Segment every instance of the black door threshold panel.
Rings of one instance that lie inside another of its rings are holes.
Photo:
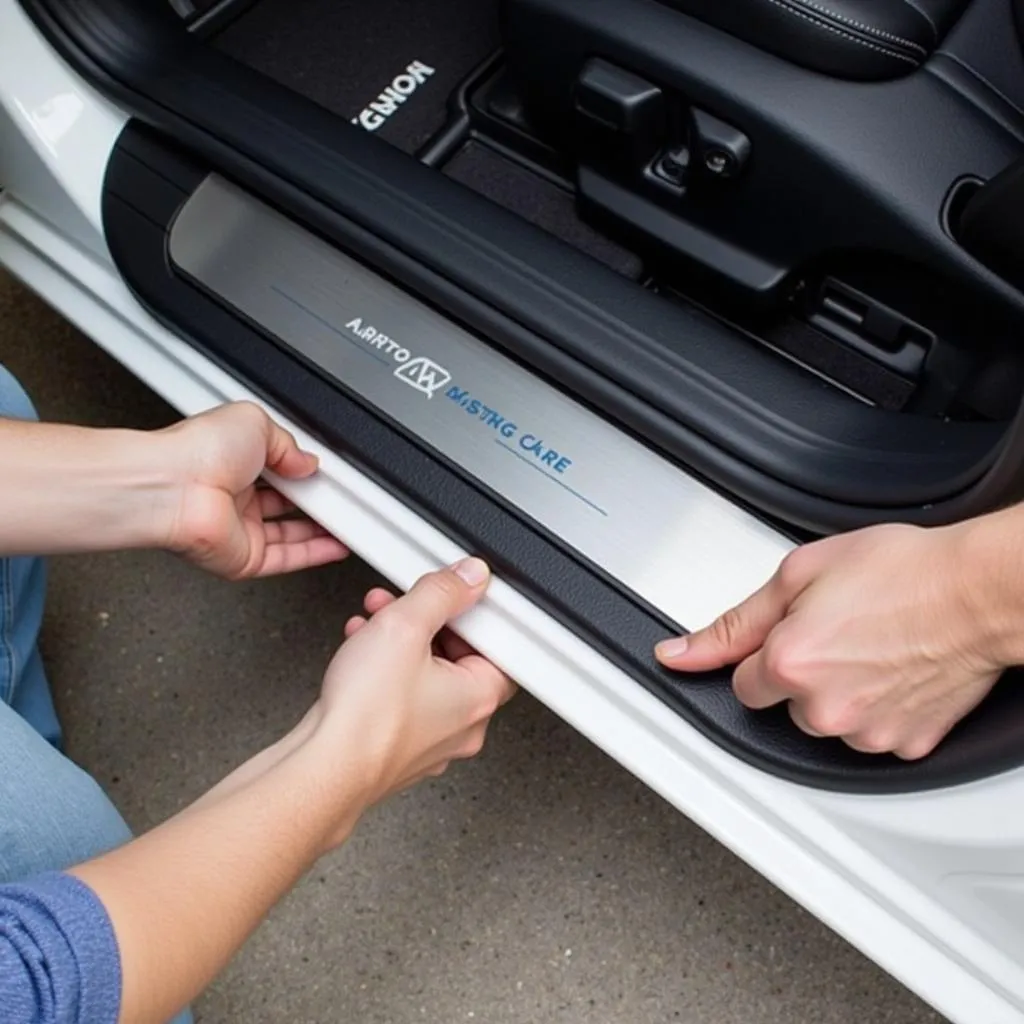
[[[483,341],[402,289],[400,327],[389,334],[342,304],[361,288],[377,296],[376,320],[389,323],[397,288],[381,276],[236,186],[225,184],[208,164],[168,147],[152,131],[132,122],[122,135],[108,170],[103,212],[109,247],[125,279],[152,313],[274,405],[310,430],[462,545],[488,558],[505,579],[630,675],[706,736],[740,759],[773,774],[812,787],[858,793],[899,793],[960,784],[1017,767],[1023,762],[1024,687],[1009,679],[926,760],[908,763],[892,757],[858,754],[839,742],[812,739],[795,728],[783,708],[751,713],[734,700],[727,671],[684,680],[663,671],[653,659],[653,645],[677,626],[665,609],[668,599],[637,575],[631,579],[628,559],[610,573],[608,548],[578,533],[582,515],[563,531],[553,518],[545,523],[532,497],[502,482],[481,465],[529,466],[521,472],[537,487],[571,487],[571,476],[555,479],[574,454],[537,449],[541,431],[517,422],[529,401],[551,402],[594,425],[595,415]],[[276,285],[272,267],[229,266],[254,251],[253,236],[231,230],[200,240],[175,231],[176,220],[210,221],[199,204],[213,187],[215,206],[233,204],[239,225],[253,210],[259,223],[281,233],[272,239],[301,239],[305,261],[297,275]],[[482,359],[514,389],[503,392],[499,379],[492,384],[508,407],[495,422],[472,404],[474,396],[434,352],[414,353],[404,338],[442,338],[445,321],[469,360]],[[488,446],[482,463],[455,457],[449,439],[407,414],[395,394],[408,401],[439,404],[448,423],[459,420]],[[657,453],[604,422],[599,429],[630,455],[626,463],[656,462],[658,479],[686,479],[694,494],[704,487]],[[702,579],[679,579],[681,595],[716,587],[715,573],[730,571],[729,537],[721,547],[705,553]],[[592,489],[571,499],[600,506],[600,495]],[[555,415],[554,405],[533,410],[538,425]],[[635,480],[628,497],[643,502],[644,482]],[[391,391],[385,399],[372,375],[383,373]],[[593,506],[589,523],[600,533],[602,508]],[[639,537],[647,552],[657,551],[659,537]],[[359,370],[338,379],[338,359]],[[521,389],[532,380],[536,386],[528,397]],[[503,440],[518,451],[498,452]],[[625,516],[613,525],[629,529]],[[530,430],[530,445],[518,444]]]
[[[545,374],[727,492],[764,513],[813,532],[830,532],[880,521],[945,522],[985,511],[1020,494],[1024,452],[1024,406],[990,421],[906,415],[869,407],[766,348],[750,335],[689,305],[672,302],[578,251],[290,89],[245,66],[189,33],[169,7],[118,0],[19,0],[64,58],[107,95],[200,155],[223,173],[413,290],[431,298],[535,371]],[[709,30],[695,23],[686,44],[699,50]],[[832,84],[821,82],[819,100],[827,107]],[[737,64],[754,59],[745,49],[735,51]],[[888,101],[883,89],[873,102]]]

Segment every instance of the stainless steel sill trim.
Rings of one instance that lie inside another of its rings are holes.
[[[179,212],[170,232],[169,253],[178,269],[463,470],[671,620],[689,630],[705,624],[766,581],[793,545],[786,537],[415,298],[220,177],[211,174]]]

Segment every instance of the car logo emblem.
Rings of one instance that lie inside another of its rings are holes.
[[[399,366],[394,372],[395,376],[411,387],[421,392],[430,398],[451,380],[451,374],[440,365],[425,357],[416,357]]]

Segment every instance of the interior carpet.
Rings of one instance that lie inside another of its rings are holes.
[[[640,259],[587,225],[578,217],[573,196],[552,182],[518,163],[501,156],[484,143],[470,142],[457,153],[444,169],[449,176],[628,277],[638,279],[643,269]]]
[[[407,152],[415,152],[446,124],[449,96],[476,67],[499,49],[496,3],[483,0],[263,0],[219,34],[214,44],[224,52],[343,117],[352,120]]]

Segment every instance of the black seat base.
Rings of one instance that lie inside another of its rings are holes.
[[[703,274],[743,306],[787,304],[811,280],[822,280],[837,260],[877,267],[882,253],[903,282],[925,281],[923,296],[952,295],[986,321],[985,343],[1015,345],[1024,321],[1024,294],[965,251],[947,222],[951,201],[963,181],[987,182],[1024,154],[1024,116],[1000,106],[982,85],[983,71],[954,74],[962,60],[938,53],[912,74],[868,84],[821,75],[762,49],[786,50],[804,62],[823,62],[826,51],[810,41],[825,33],[824,17],[854,19],[854,5],[836,0],[815,0],[815,21],[801,37],[782,30],[796,19],[791,0],[754,0],[725,4],[709,0],[503,0],[503,28],[509,74],[537,131],[576,163],[580,201],[591,212],[644,239],[688,274]],[[965,5],[957,0],[882,1],[864,6],[877,13],[861,24],[911,42],[927,57],[924,40],[934,22],[932,48]],[[975,0],[962,21],[1001,18],[992,31],[1011,26],[1009,0]],[[841,35],[843,60],[861,50],[882,57]],[[745,38],[758,36],[758,48],[706,23],[732,26]]]

